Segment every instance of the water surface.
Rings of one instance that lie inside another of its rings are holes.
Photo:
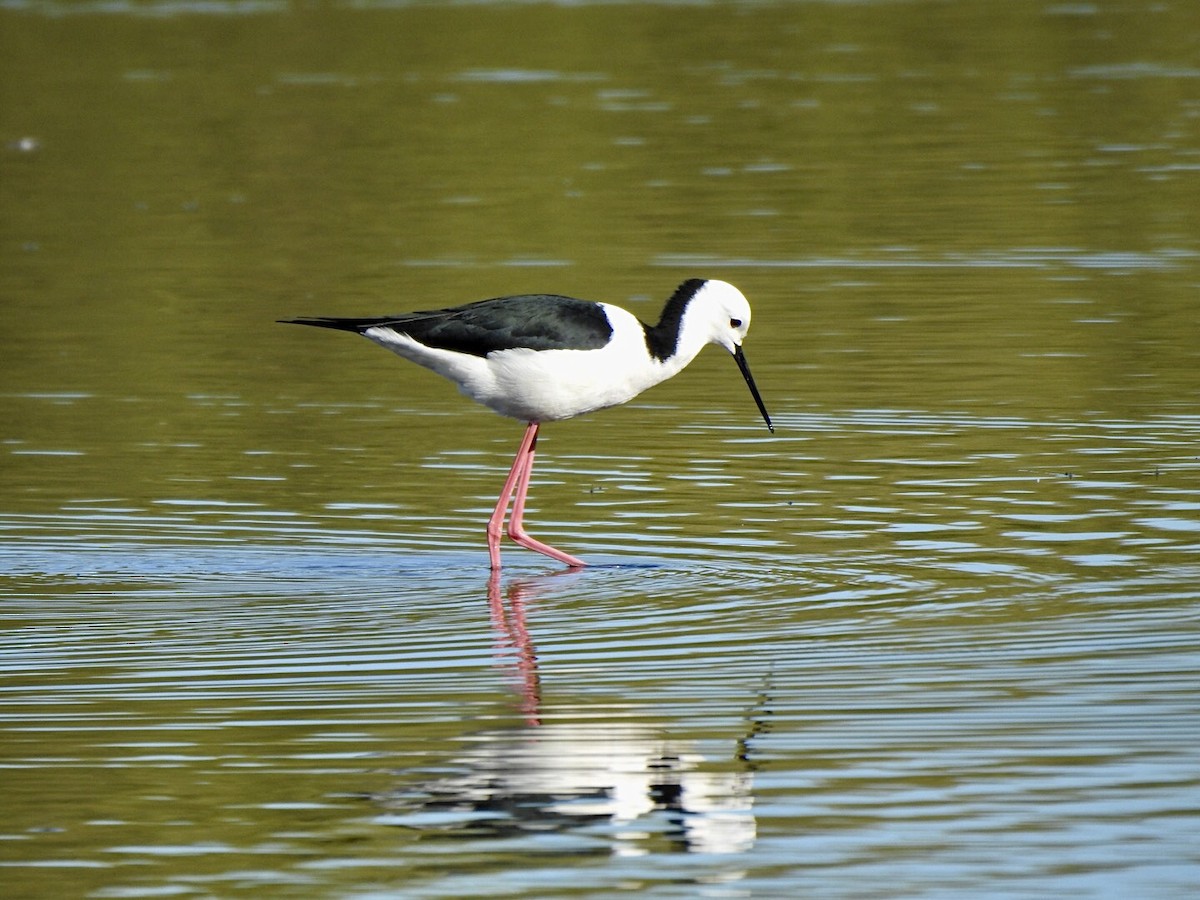
[[[1190,896],[1200,878],[1200,653],[1200,361],[1196,14],[1188,4],[507,4],[0,4],[0,572],[0,865],[6,896],[421,897],[733,897]],[[517,291],[553,291],[623,303],[649,321],[677,282],[696,275],[732,280],[755,305],[747,354],[778,429],[766,432],[731,361],[709,349],[681,376],[620,409],[544,429],[528,521],[531,532],[594,564],[576,573],[514,547],[490,578],[482,531],[521,429],[467,403],[450,386],[354,337],[276,326],[276,318],[399,311]]]

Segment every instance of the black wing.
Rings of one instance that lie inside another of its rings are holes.
[[[536,350],[561,349],[597,349],[606,345],[612,335],[612,328],[602,307],[596,303],[562,296],[537,294],[495,298],[448,309],[363,318],[338,318],[316,317],[280,321],[361,333],[372,327],[383,327],[408,336],[427,346],[479,356],[499,350],[521,348]]]

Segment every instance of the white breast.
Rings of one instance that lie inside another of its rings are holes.
[[[624,403],[673,374],[671,369],[650,357],[641,323],[627,311],[604,304],[605,311],[613,328],[612,338],[603,348],[591,350],[508,350],[493,353],[487,358],[494,383],[492,390],[482,395],[463,389],[474,399],[503,414],[526,421],[550,421],[564,419]]]

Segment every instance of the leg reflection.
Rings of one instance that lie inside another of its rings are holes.
[[[498,667],[511,670],[521,701],[521,711],[527,725],[541,725],[541,695],[536,653],[526,625],[525,600],[532,589],[531,585],[517,580],[510,582],[506,591],[502,591],[500,570],[493,570],[488,580],[488,598],[492,621],[496,634],[496,658]]]

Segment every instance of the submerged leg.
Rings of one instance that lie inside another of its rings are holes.
[[[504,516],[511,496],[513,500],[513,507],[507,530],[509,537],[520,545],[551,557],[571,567],[582,567],[587,565],[577,558],[533,538],[523,528],[523,518],[528,490],[534,462],[537,435],[539,427],[538,423],[529,423],[488,526],[488,539],[491,568],[496,569],[501,568],[499,544]]]

